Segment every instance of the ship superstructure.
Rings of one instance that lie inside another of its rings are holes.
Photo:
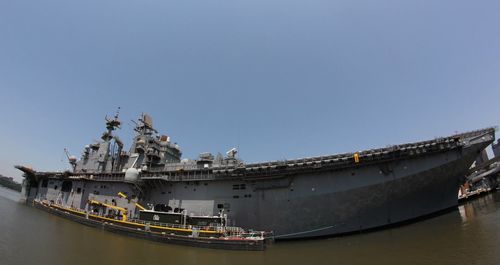
[[[247,164],[238,158],[236,149],[229,150],[225,156],[202,153],[197,160],[182,159],[180,147],[170,141],[170,137],[160,134],[154,129],[151,117],[143,113],[136,123],[134,139],[129,151],[125,151],[123,144],[112,132],[121,126],[118,115],[111,119],[106,118],[106,129],[99,142],[85,146],[81,159],[69,159],[75,170],[68,172],[39,172],[23,167],[17,167],[25,172],[24,195],[27,201],[41,200],[95,214],[106,215],[110,209],[89,203],[93,201],[126,209],[127,219],[183,225],[225,227],[237,227],[247,230],[272,231],[276,239],[293,239],[342,234],[385,226],[413,219],[456,206],[459,183],[478,154],[482,150],[494,140],[495,128],[489,128],[421,142],[396,145],[385,148],[335,155]]]

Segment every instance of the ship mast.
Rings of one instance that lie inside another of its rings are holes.
[[[113,135],[113,131],[121,128],[121,123],[119,119],[119,114],[120,108],[119,106],[115,115],[112,119],[105,116],[107,132],[106,130],[101,137],[105,144],[105,150],[103,156],[99,158],[99,170],[103,172],[106,168],[106,165],[110,155],[111,150],[111,170],[115,169],[115,164],[119,164],[119,160],[121,151],[123,147],[123,143],[121,141],[117,136]],[[115,144],[110,148],[110,140],[114,139]],[[119,150],[115,150],[117,144]]]

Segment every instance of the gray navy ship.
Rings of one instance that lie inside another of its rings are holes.
[[[195,160],[181,159],[182,149],[167,136],[158,133],[150,116],[144,113],[135,124],[135,136],[129,151],[124,151],[124,144],[113,132],[122,125],[116,114],[113,118],[106,118],[106,129],[99,141],[85,146],[80,159],[68,155],[73,170],[64,172],[40,172],[24,166],[15,166],[24,172],[23,197],[28,203],[41,202],[64,209],[70,209],[88,219],[89,212],[96,216],[108,216],[110,220],[132,220],[146,224],[145,230],[149,229],[150,222],[171,225],[195,227],[237,227],[243,231],[263,231],[272,232],[275,239],[297,239],[337,235],[383,227],[425,216],[456,206],[459,181],[463,178],[480,151],[494,141],[495,128],[488,128],[426,141],[396,145],[384,148],[342,154],[247,164],[238,158],[236,149],[229,150],[226,155],[203,153]]]

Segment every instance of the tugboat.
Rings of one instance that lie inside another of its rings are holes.
[[[147,210],[137,203],[136,205],[140,210],[139,219],[128,219],[128,209],[111,204],[101,202],[91,199],[87,202],[88,209],[84,210],[62,205],[53,201],[35,199],[32,203],[35,207],[68,219],[93,227],[101,227],[109,231],[162,242],[201,247],[236,250],[264,250],[267,244],[272,242],[272,235],[264,232],[246,231],[238,227],[227,227],[224,222],[224,217],[216,216],[189,217],[182,213],[173,213],[151,210]],[[118,195],[124,196],[123,192]]]
[[[384,148],[342,154],[248,164],[239,159],[235,147],[225,154],[202,153],[197,159],[181,159],[182,152],[178,144],[172,142],[169,136],[160,134],[153,126],[152,117],[143,113],[135,124],[135,136],[129,151],[123,151],[124,144],[113,132],[122,126],[117,114],[112,118],[106,118],[106,130],[99,141],[85,146],[80,159],[67,155],[73,170],[64,172],[39,172],[23,166],[15,166],[24,172],[23,193],[24,200],[38,207],[83,223],[154,240],[198,246],[234,249],[264,249],[270,239],[282,240],[321,237],[357,232],[399,223],[429,215],[456,206],[459,183],[480,151],[494,141],[495,128],[488,128],[426,141],[396,145]]]

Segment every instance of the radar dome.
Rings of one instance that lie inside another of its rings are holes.
[[[124,180],[128,182],[137,182],[139,179],[139,171],[135,168],[130,168],[125,171],[125,176]]]

